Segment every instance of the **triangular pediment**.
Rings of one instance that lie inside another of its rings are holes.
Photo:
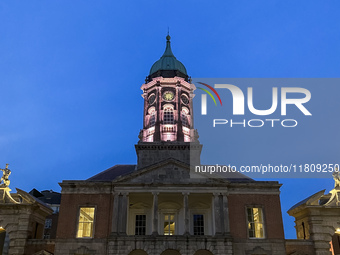
[[[41,251],[35,253],[32,255],[53,255],[53,253],[51,253],[45,250],[41,250]]]
[[[142,169],[137,169],[133,172],[128,175],[115,179],[114,183],[120,184],[124,183],[135,184],[188,184],[211,183],[226,184],[229,182],[224,179],[217,179],[207,178],[202,175],[202,178],[193,178],[190,175],[190,167],[189,165],[175,159],[170,158]]]

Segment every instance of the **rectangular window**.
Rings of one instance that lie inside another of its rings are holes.
[[[247,208],[248,226],[248,232],[249,238],[264,238],[264,232],[263,215],[262,208]]]
[[[173,214],[165,214],[164,217],[164,235],[175,235],[175,215]]]
[[[200,214],[195,214],[197,215],[193,215],[193,223],[194,235],[204,235],[204,215]]]
[[[45,222],[45,227],[43,228],[47,229],[50,229],[52,225],[52,219],[46,219]]]
[[[165,109],[164,110],[164,116],[163,123],[166,124],[174,124],[174,116],[173,109],[171,108],[167,108]]]
[[[135,235],[145,235],[146,233],[146,215],[136,215],[135,226]]]
[[[94,217],[95,209],[94,207],[81,207],[79,212],[78,229],[77,234],[77,238],[92,238],[93,236]]]

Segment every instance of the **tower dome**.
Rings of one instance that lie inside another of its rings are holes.
[[[150,78],[161,76],[169,78],[169,77],[173,77],[178,76],[185,78],[188,78],[187,72],[185,66],[179,61],[176,58],[172,52],[170,42],[171,37],[167,34],[166,40],[167,40],[166,44],[166,48],[164,53],[160,59],[153,64],[150,70],[149,77]]]

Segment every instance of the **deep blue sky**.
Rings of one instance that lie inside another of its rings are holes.
[[[136,163],[134,147],[142,122],[142,101],[140,88],[153,63],[162,55],[165,47],[165,37],[169,26],[172,39],[172,49],[177,58],[183,62],[192,77],[310,77],[339,77],[340,64],[339,1],[276,1],[272,0],[242,1],[91,1],[83,0],[63,1],[13,1],[0,1],[0,85],[1,101],[0,114],[1,118],[0,135],[0,168],[10,163],[12,188],[17,187],[28,191],[33,188],[60,190],[58,183],[65,179],[85,179],[115,164]],[[283,184],[281,197],[286,237],[295,238],[293,220],[285,213],[290,206],[309,195],[324,188],[331,189],[334,182],[330,179],[280,180]],[[322,133],[330,141],[339,144],[338,135],[319,128],[312,129],[317,137]],[[318,155],[321,159],[332,150],[326,143]],[[296,155],[303,151],[303,146],[297,146]],[[242,153],[235,143],[235,152]],[[258,146],[266,147],[266,141]]]

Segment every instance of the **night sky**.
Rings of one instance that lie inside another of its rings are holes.
[[[136,160],[134,145],[138,140],[138,134],[142,126],[143,102],[140,88],[152,65],[164,53],[166,36],[169,26],[173,53],[186,67],[189,75],[196,78],[339,78],[340,34],[340,3],[336,1],[291,0],[283,1],[268,0],[246,1],[91,1],[85,0],[31,1],[0,1],[0,88],[1,98],[0,117],[0,169],[9,163],[12,174],[10,178],[12,191],[16,187],[28,191],[34,188],[39,190],[50,189],[60,192],[59,181],[85,179],[116,164],[135,164]],[[313,84],[311,101],[312,118],[302,122],[301,127],[284,134],[278,129],[270,135],[290,135],[293,142],[289,147],[280,148],[275,155],[277,163],[281,156],[284,162],[313,162],[338,163],[340,137],[338,133],[338,94],[340,90],[336,85]],[[334,186],[332,178],[276,179],[282,184],[281,197],[286,238],[295,238],[293,218],[287,215],[286,211],[297,202],[322,189],[330,190]],[[264,137],[264,129],[258,134],[246,131],[231,133],[226,156],[228,162],[240,162],[252,163],[257,158],[264,159],[273,144],[272,140]],[[213,148],[207,142],[202,155],[202,160],[207,163]],[[204,145],[207,138],[202,131],[200,140]],[[235,135],[240,138],[241,143],[235,142]]]

